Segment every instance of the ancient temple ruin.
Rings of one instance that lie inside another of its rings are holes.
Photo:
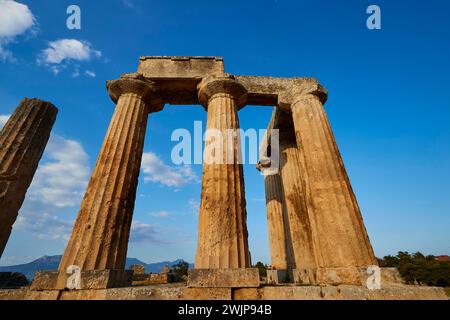
[[[233,75],[225,73],[223,59],[215,57],[142,57],[137,73],[125,74],[120,79],[107,82],[108,93],[117,105],[91,178],[59,269],[64,274],[70,265],[78,266],[85,272],[96,270],[107,270],[108,276],[121,281],[125,278],[125,262],[148,116],[163,109],[165,104],[180,105],[201,104],[207,113],[207,129],[239,129],[238,111],[247,105],[270,106],[277,107],[270,125],[280,131],[280,174],[265,176],[266,185],[272,264],[277,271],[295,282],[304,284],[341,283],[361,283],[359,268],[377,264],[359,209],[323,107],[327,99],[327,91],[313,78],[281,78]],[[191,271],[190,286],[223,287],[259,286],[259,277],[256,269],[252,269],[248,244],[243,167],[237,162],[229,164],[204,164],[203,171],[197,253],[195,261],[195,270]],[[234,142],[234,152],[239,153],[239,136]],[[224,281],[219,284],[217,272]]]
[[[38,273],[31,287],[35,291],[67,289],[68,269],[75,266],[81,269],[81,290],[95,290],[129,286],[131,277],[125,266],[126,257],[148,117],[153,113],[162,111],[165,105],[202,105],[207,113],[207,128],[222,130],[239,128],[238,111],[248,105],[275,107],[268,129],[268,133],[261,146],[261,160],[257,167],[264,175],[272,270],[268,274],[268,282],[279,285],[286,282],[311,286],[322,292],[318,285],[338,285],[345,284],[365,287],[369,275],[367,269],[378,265],[365,228],[359,208],[323,106],[327,99],[327,90],[314,78],[285,78],[232,75],[225,72],[222,57],[141,57],[137,72],[126,74],[116,80],[107,82],[108,92],[116,107],[89,183],[58,271]],[[175,298],[232,298],[231,291],[237,298],[308,298],[302,287],[278,286],[276,290],[262,288],[258,270],[252,267],[248,241],[243,166],[236,162],[204,164],[195,269],[190,270],[186,291]],[[381,279],[384,284],[401,284],[396,270],[381,268]],[[271,157],[275,152],[279,152],[280,166],[278,171],[269,170]],[[272,147],[270,136],[273,128],[279,132],[279,148]],[[240,151],[239,136],[233,140],[232,149],[236,156]],[[109,291],[101,291],[102,297],[106,299]],[[364,297],[360,291],[355,296]]]

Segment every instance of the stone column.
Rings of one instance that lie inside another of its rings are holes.
[[[287,212],[284,198],[284,194],[280,174],[273,174],[269,175],[264,175],[265,192],[267,213],[268,230],[272,268],[276,270],[287,270],[293,268],[293,258],[291,242],[287,227]]]
[[[287,221],[286,225],[287,231],[290,236],[294,259],[293,271],[294,281],[302,283],[315,283],[316,262],[313,241],[313,237],[308,208],[307,191],[304,174],[303,158],[296,144],[294,134],[290,135],[285,132],[280,132],[280,161],[281,179],[283,187],[287,212]]]
[[[229,75],[219,75],[205,78],[199,85],[199,101],[207,110],[207,136],[205,146],[205,160],[203,166],[202,188],[199,218],[199,233],[197,253],[195,263],[196,269],[215,269],[246,268],[251,267],[246,221],[246,207],[244,186],[243,167],[237,162],[240,157],[240,136],[236,135],[227,139],[227,129],[239,130],[238,110],[245,105],[247,93],[246,89]],[[212,137],[214,128],[223,136],[219,138],[223,143],[222,147],[211,147],[211,143],[218,143]],[[207,154],[209,148],[209,153],[214,155],[215,163],[208,163]]]
[[[154,83],[137,74],[127,74],[118,79],[107,83],[107,88],[112,99],[117,105],[90,180],[68,244],[59,267],[60,272],[64,272],[71,265],[79,266],[83,270],[121,270],[125,268],[126,256],[140,168],[147,122],[149,112],[155,112],[162,109],[162,103],[158,100]]]
[[[286,106],[291,109],[295,128],[297,144],[304,158],[306,186],[310,189],[307,201],[310,212],[313,241],[317,254],[316,258],[319,268],[334,269],[333,274],[318,274],[319,282],[325,281],[331,277],[337,281],[346,282],[345,278],[352,282],[351,278],[356,276],[357,271],[352,269],[378,264],[364,226],[361,214],[329,123],[323,107],[327,94],[326,90],[313,80],[307,85],[294,87],[288,92],[283,93],[279,98],[279,104],[282,108]]]
[[[1,257],[11,232],[12,228],[25,197],[26,192],[32,180],[50,135],[51,130],[55,121],[58,109],[50,103],[35,99],[26,99],[22,100],[20,104],[5,125],[0,134],[0,252]]]

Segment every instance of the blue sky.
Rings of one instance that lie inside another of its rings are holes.
[[[448,21],[450,5],[449,1],[346,1],[345,5],[337,1],[169,1],[120,0],[102,1],[21,1],[28,8],[17,7],[23,18],[12,24],[0,21],[0,121],[13,112],[22,97],[36,97],[53,102],[60,109],[52,136],[0,264],[5,265],[27,262],[41,255],[62,254],[86,184],[93,167],[114,109],[105,89],[105,81],[136,70],[140,55],[224,56],[226,71],[235,74],[285,77],[316,76],[329,91],[329,100],[325,106],[365,220],[366,226],[376,254],[381,256],[403,250],[440,254],[450,254],[450,98],[448,94],[450,67],[450,25]],[[145,171],[141,173],[128,256],[150,262],[180,258],[194,261],[198,223],[197,208],[200,197],[201,165],[194,165],[187,169],[175,166],[170,161],[171,150],[175,144],[170,138],[173,130],[179,128],[193,129],[193,121],[206,121],[206,113],[201,106],[166,106],[164,111],[150,116],[145,147]],[[251,165],[245,165],[245,175],[250,249],[254,261],[270,262],[262,175]],[[265,129],[270,117],[272,108],[252,106],[238,112],[242,128]],[[381,6],[382,30],[368,30],[366,8],[372,4]],[[68,30],[66,9],[71,4],[80,5],[82,21],[81,30]],[[10,1],[0,0],[0,18],[2,11]]]

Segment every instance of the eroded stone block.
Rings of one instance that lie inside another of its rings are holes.
[[[152,79],[163,78],[200,79],[208,74],[219,73],[224,73],[224,67],[223,58],[219,57],[188,57],[154,56],[141,57],[138,69],[138,72],[143,74],[144,76]]]
[[[293,275],[292,270],[267,270],[267,280],[266,280],[268,284],[277,284],[288,283],[293,281]]]
[[[121,287],[131,286],[132,280],[132,270],[87,270],[85,271],[81,271],[81,290],[94,289],[101,289]],[[71,275],[64,272],[54,271],[41,271],[36,273],[35,277],[31,285],[30,289],[34,291],[51,290],[63,290],[67,288],[67,280]]]
[[[193,269],[188,271],[188,287],[220,287],[224,288],[243,287],[259,287],[260,283],[259,270],[256,268],[240,268],[238,269]]]

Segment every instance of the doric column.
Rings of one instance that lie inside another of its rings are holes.
[[[12,228],[25,197],[26,192],[32,180],[50,135],[51,130],[55,121],[58,109],[50,103],[35,99],[23,99],[4,127],[0,134],[0,257],[1,257],[11,232]]]
[[[199,84],[199,101],[207,110],[207,129],[205,147],[205,159],[203,167],[201,202],[199,216],[199,233],[197,253],[195,263],[196,269],[207,269],[246,268],[251,266],[246,223],[246,207],[244,186],[243,167],[238,161],[241,155],[240,144],[238,110],[244,106],[247,94],[246,89],[229,75],[214,75],[206,78]],[[214,157],[214,161],[208,161],[206,152]],[[217,137],[216,132],[220,132],[221,137]],[[229,132],[235,133],[230,137]],[[218,138],[222,143],[218,144]]]
[[[308,84],[295,87],[279,97],[279,104],[282,108],[286,106],[291,109],[295,128],[297,145],[304,160],[305,183],[307,188],[307,206],[309,214],[318,266],[322,268],[335,268],[362,267],[377,264],[367,233],[365,229],[360,211],[329,123],[323,107],[327,94],[326,90],[314,81],[312,79]],[[345,272],[341,275],[345,276]]]
[[[163,105],[158,99],[154,83],[137,74],[127,74],[116,80],[107,82],[107,87],[112,100],[117,103],[112,119],[91,177],[74,226],[73,231],[60,265],[59,270],[63,272],[71,265],[79,266],[83,270],[92,270],[121,269],[125,268],[126,255],[142,155],[147,122],[149,112],[155,112],[161,110]]]
[[[294,269],[292,245],[288,228],[288,220],[283,188],[281,178],[279,172],[276,173],[265,168],[271,163],[267,163],[264,159],[258,163],[257,168],[264,176],[264,181],[266,204],[269,243],[270,249],[272,270],[285,270]]]
[[[287,231],[290,237],[294,258],[294,264],[293,269],[297,269],[294,275],[295,281],[300,282],[311,283],[315,281],[315,270],[317,267],[314,250],[313,237],[308,208],[307,189],[304,173],[304,167],[303,158],[299,150],[295,141],[295,134],[290,135],[285,132],[280,132],[280,171],[287,211],[287,221],[286,225]]]

